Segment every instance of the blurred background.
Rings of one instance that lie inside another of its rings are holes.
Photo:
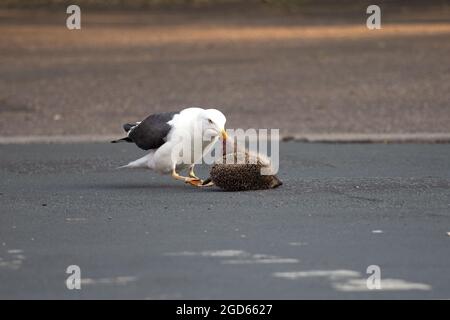
[[[401,1],[215,0],[74,0],[2,0],[0,4],[0,136],[121,135],[121,123],[139,120],[153,112],[176,110],[190,106],[216,107],[227,115],[229,128],[280,128],[283,136],[304,134],[343,133],[450,133],[450,1]],[[366,29],[366,7],[374,3],[381,7],[382,30]],[[81,30],[67,30],[66,25],[66,8],[70,3],[81,6]]]

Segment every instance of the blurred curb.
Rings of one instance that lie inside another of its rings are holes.
[[[20,144],[43,143],[88,143],[90,142],[95,143],[95,142],[99,143],[108,142],[112,140],[119,139],[123,137],[123,135],[66,135],[54,136],[48,135],[42,136],[18,136],[4,137],[0,137],[0,144]]]
[[[290,141],[290,140],[302,142],[329,143],[450,143],[450,133],[420,133],[382,134],[357,134],[349,133],[335,134],[304,134],[288,136],[290,135],[283,136],[282,141]]]
[[[290,141],[316,143],[450,143],[450,133],[413,133],[391,134],[346,134],[308,134],[286,135],[281,135],[281,141]],[[0,145],[9,144],[53,143],[103,143],[124,137],[121,135],[69,135],[53,136],[49,135],[47,136],[22,136],[0,137]]]

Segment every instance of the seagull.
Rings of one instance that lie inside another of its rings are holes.
[[[141,122],[127,123],[122,126],[128,135],[122,139],[111,141],[112,143],[123,142],[135,143],[139,148],[150,151],[145,156],[118,168],[147,168],[162,174],[170,174],[174,179],[183,181],[194,186],[202,186],[203,181],[194,174],[194,167],[221,137],[224,144],[228,138],[225,128],[226,118],[223,113],[216,109],[187,108],[177,112],[167,112],[151,114]],[[189,176],[182,176],[177,172],[189,168]],[[183,154],[183,161],[179,162],[180,151],[189,151],[190,155]]]

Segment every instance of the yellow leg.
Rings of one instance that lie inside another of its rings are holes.
[[[197,179],[201,181],[201,184],[195,186],[202,187],[207,187],[212,186],[215,184],[209,179],[204,181],[199,178],[198,178],[194,172],[194,166],[196,165],[191,165],[189,168],[189,177],[194,178],[192,179]]]
[[[196,176],[196,174],[194,172],[194,165],[191,165],[189,168],[189,177],[197,179],[201,180]]]
[[[207,187],[212,186],[215,184],[213,183],[211,178],[207,178],[209,179],[204,180],[202,184],[202,187]]]
[[[188,183],[194,186],[201,186],[202,184],[202,180],[198,178],[188,177],[180,176],[173,168],[172,172],[172,176],[174,179],[183,181],[186,183]]]

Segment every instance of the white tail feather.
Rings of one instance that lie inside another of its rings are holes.
[[[116,169],[129,168],[148,168],[152,169],[154,168],[154,164],[153,157],[154,153],[153,151],[143,157],[131,162],[126,165],[121,166]]]

